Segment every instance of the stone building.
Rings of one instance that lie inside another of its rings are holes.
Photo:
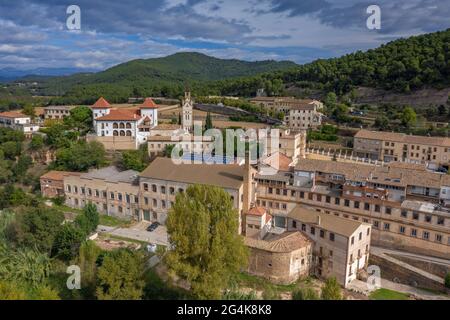
[[[429,137],[410,135],[401,133],[361,130],[354,136],[354,151],[357,156],[374,160],[378,160],[387,162],[396,161],[400,161],[414,163],[426,163],[436,166],[434,167],[442,166],[448,169],[450,162],[450,138],[444,137]]]
[[[360,272],[367,270],[369,255],[371,236],[371,224],[361,222],[354,220],[349,220],[330,214],[320,213],[309,207],[297,205],[287,216],[287,231],[301,231],[310,239],[313,244],[313,248],[311,268],[311,272],[317,276],[326,278],[334,276],[344,287],[356,278]]]
[[[66,204],[71,207],[80,209],[90,202],[96,205],[98,211],[104,214],[114,216],[125,219],[132,219],[139,220],[140,214],[140,196],[138,178],[138,171],[129,170],[120,172],[116,167],[108,167],[96,170],[92,170],[87,173],[64,175],[64,187],[66,198]]]
[[[310,276],[310,266],[312,259],[312,251],[313,243],[305,236],[300,232],[286,232],[278,235],[271,233],[266,235],[263,240],[247,237],[245,239],[245,244],[250,248],[250,254],[248,267],[247,271],[251,274],[265,278],[274,283],[281,284],[288,284],[296,281],[300,278]]]
[[[372,243],[408,251],[443,257],[448,257],[450,250],[450,209],[448,209],[450,198],[450,176],[431,172],[423,166],[400,163],[393,163],[383,166],[308,159],[303,159],[289,172],[280,172],[275,175],[256,175],[257,189],[257,205],[268,209],[274,220],[274,225],[278,227],[286,227],[289,212],[298,204],[304,204],[322,212],[352,220],[372,224]]]
[[[52,198],[66,195],[65,194],[64,189],[64,177],[70,175],[74,176],[78,176],[81,174],[76,172],[56,171],[50,171],[40,177],[40,182],[41,192],[44,197]]]
[[[70,111],[76,106],[46,106],[48,107],[44,107],[44,119],[54,119],[59,120],[57,119],[62,119],[70,115]]]
[[[257,97],[250,100],[250,102],[264,107],[279,112],[283,112],[285,116],[284,121],[288,127],[294,130],[304,130],[312,128],[316,128],[321,125],[323,115],[319,112],[323,109],[323,103],[317,100],[309,99],[298,99],[291,97]]]

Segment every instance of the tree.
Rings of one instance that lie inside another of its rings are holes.
[[[331,277],[326,280],[325,285],[322,289],[321,296],[322,300],[341,300],[342,298],[341,288],[337,281],[335,277]]]
[[[329,92],[326,97],[324,101],[324,105],[325,104],[327,108],[331,109],[335,107],[337,103],[337,95],[333,92]]]
[[[34,249],[24,248],[20,248],[16,251],[6,247],[5,243],[0,246],[0,279],[2,279],[16,283],[25,283],[33,288],[37,288],[39,285],[43,284],[50,274],[51,266],[50,259],[47,254],[42,253]]]
[[[81,135],[85,135],[91,129],[92,125],[93,118],[92,111],[89,107],[83,106],[79,106],[70,110],[70,116],[64,118],[64,122],[70,129],[74,129],[81,132]]]
[[[142,171],[146,168],[150,161],[148,153],[148,149],[147,144],[143,144],[138,150],[129,150],[122,152],[121,166],[125,169],[130,170]]]
[[[7,141],[9,142],[5,142],[0,145],[0,149],[3,151],[4,157],[11,160],[15,160],[15,158],[21,154],[22,150],[22,143],[18,141]]]
[[[44,145],[44,138],[40,135],[33,135],[29,146],[31,150],[36,151],[41,149]]]
[[[14,241],[21,245],[29,247],[36,247],[44,252],[48,252],[52,249],[53,241],[64,219],[64,215],[60,211],[42,206],[37,207],[29,207],[17,213],[17,219],[12,225],[11,235]]]
[[[413,108],[409,107],[405,107],[403,110],[401,117],[401,119],[402,125],[403,125],[408,128],[415,124],[417,117],[416,113]]]
[[[26,155],[21,155],[18,160],[17,163],[13,166],[12,171],[16,180],[18,180],[24,176],[31,165],[32,164],[32,160],[30,156]]]
[[[302,287],[293,291],[292,295],[292,299],[295,300],[320,300],[320,298],[317,292],[313,289],[309,287]]]
[[[145,283],[143,280],[144,266],[144,259],[141,252],[134,252],[127,249],[120,249],[104,255],[102,265],[98,268],[97,277],[98,278],[96,291],[98,300],[134,300],[141,299],[143,294],[143,290]]]
[[[26,300],[27,298],[27,294],[25,290],[17,285],[17,283],[1,280],[0,281],[0,300]]]
[[[79,172],[87,171],[88,169],[93,167],[98,168],[106,162],[105,157],[106,153],[104,147],[101,143],[95,141],[89,142],[80,141],[73,143],[68,147],[60,149],[56,152],[56,168],[69,171],[81,171]]]
[[[384,130],[388,129],[389,125],[389,120],[386,116],[382,115],[376,118],[374,124],[375,127],[381,129],[379,130]]]
[[[73,259],[78,253],[81,243],[86,240],[86,235],[84,231],[73,223],[66,223],[59,229],[55,237],[52,249],[52,256],[57,257],[65,261],[69,261]]]
[[[100,220],[99,214],[95,205],[91,203],[89,203],[83,208],[83,212],[77,216],[75,220],[75,224],[83,231],[85,236],[89,235],[90,234],[96,230],[99,223],[99,218]]]
[[[34,106],[30,104],[25,104],[22,110],[22,112],[23,114],[28,116],[32,119],[34,119],[36,116],[36,114]]]
[[[187,188],[186,192],[177,194],[175,202],[169,213],[167,221],[167,228],[172,249],[168,252],[165,258],[167,264],[177,275],[190,283],[192,292],[197,298],[206,299],[219,299],[222,295],[222,290],[228,286],[233,276],[246,266],[248,259],[248,253],[242,238],[238,233],[238,212],[234,208],[230,197],[222,188],[200,185],[194,185]]]
[[[445,277],[445,286],[446,288],[450,288],[450,272],[448,272]]]
[[[78,258],[78,264],[81,269],[81,279],[83,296],[88,299],[94,299],[95,297],[96,286],[97,276],[97,261],[100,254],[101,250],[93,241],[87,240],[80,246]]]
[[[205,131],[208,130],[213,129],[213,125],[211,116],[210,112],[208,112],[206,117],[205,124]]]

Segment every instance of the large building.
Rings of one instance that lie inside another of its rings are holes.
[[[140,198],[138,172],[131,170],[120,172],[116,167],[108,167],[91,171],[87,173],[64,175],[63,180],[66,204],[71,207],[78,208],[83,208],[86,204],[91,203],[95,204],[98,211],[104,214],[115,216],[122,218],[140,220]]]
[[[30,117],[25,115],[20,112],[16,111],[7,111],[0,113],[0,127],[7,127],[16,130],[20,130],[26,135],[31,135],[39,130],[39,125],[33,124]]]
[[[437,166],[442,166],[448,169],[450,162],[450,138],[444,137],[429,137],[409,135],[403,133],[385,132],[361,130],[354,136],[354,150],[357,156],[374,160],[378,160],[387,162],[394,161],[401,161],[415,163],[428,163]]]
[[[450,176],[427,171],[424,166],[402,163],[393,163],[383,166],[378,166],[322,160],[303,159],[289,172],[280,172],[275,175],[257,175],[257,205],[267,208],[273,217],[275,226],[284,227],[288,226],[288,214],[299,204],[307,205],[325,213],[352,220],[373,224],[372,243],[424,254],[447,257],[450,251],[450,211],[447,207],[450,202]]]
[[[53,170],[48,172],[40,177],[40,182],[41,192],[44,197],[52,198],[57,197],[61,197],[65,195],[64,186],[64,176],[78,176],[81,174],[76,172],[56,171]]]
[[[57,120],[62,119],[70,115],[70,111],[76,107],[74,106],[46,106],[48,107],[44,107],[44,119],[52,119]]]
[[[150,134],[150,130],[158,125],[158,107],[149,97],[136,109],[113,109],[109,103],[104,98],[100,98],[91,108],[93,112],[93,124],[97,137],[129,137],[136,141],[137,145],[144,143]]]
[[[321,112],[323,105],[320,101],[309,99],[297,99],[290,97],[257,97],[250,100],[253,103],[278,112],[283,112],[285,116],[284,121],[288,127],[294,130],[304,130],[312,128],[316,128],[321,125],[323,116]]]

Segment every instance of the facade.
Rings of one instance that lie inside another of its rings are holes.
[[[40,177],[40,182],[41,192],[44,197],[52,198],[56,197],[65,196],[64,187],[64,177],[69,175],[76,176],[81,175],[75,172],[55,171],[50,171]]]
[[[139,220],[140,212],[140,198],[138,178],[138,172],[131,170],[120,172],[116,167],[108,167],[91,171],[87,173],[64,175],[64,190],[66,197],[65,201],[68,206],[75,208],[82,208],[90,202],[96,205],[98,211],[101,213],[125,219],[132,219]]]
[[[163,155],[163,153],[167,146],[173,145],[177,145],[184,153],[197,154],[205,152],[213,149],[214,143],[213,137],[207,136],[195,136],[188,134],[178,134],[170,136],[162,136],[154,135],[147,137],[148,145],[148,152],[150,157],[154,157]]]
[[[400,163],[392,163],[382,166],[307,159],[300,160],[291,172],[280,172],[275,175],[257,175],[257,205],[267,208],[274,219],[275,226],[286,228],[288,221],[288,214],[300,203],[311,207],[319,211],[352,220],[372,224],[372,244],[382,245],[403,250],[443,257],[448,257],[450,250],[450,210],[448,209],[450,197],[450,176],[431,172],[423,166]]]
[[[135,140],[137,145],[144,143],[150,134],[150,130],[158,125],[158,115],[157,106],[149,97],[136,109],[113,109],[105,99],[101,98],[91,107],[93,114],[93,125],[97,137],[131,137]]]
[[[323,103],[317,100],[309,99],[298,99],[291,97],[257,97],[250,100],[250,102],[278,112],[283,112],[285,116],[284,121],[288,127],[294,130],[305,130],[311,128],[316,128],[321,125],[323,115],[319,112],[323,109]]]
[[[192,133],[194,128],[193,123],[193,102],[191,98],[191,94],[190,92],[186,92],[184,98],[182,102],[182,122],[184,131],[187,132]]]
[[[300,278],[309,276],[311,267],[312,257],[312,242],[300,232],[288,232],[278,235],[271,233],[262,240],[249,237],[245,237],[245,244],[249,247],[250,251],[249,262],[247,271],[251,274],[266,278],[272,282],[280,284],[288,284],[294,282]]]
[[[165,222],[169,210],[175,200],[176,193],[185,191],[191,184],[201,184],[221,187],[229,194],[233,202],[234,206],[239,212],[240,220],[239,234],[243,228],[243,213],[245,208],[249,208],[250,204],[244,204],[253,195],[245,196],[246,191],[244,187],[245,173],[246,167],[237,165],[224,165],[218,164],[214,165],[202,164],[175,164],[170,158],[156,158],[139,176],[140,189],[144,200],[141,205],[143,212],[143,220]]]
[[[46,106],[48,107],[44,107],[44,119],[62,119],[70,115],[70,111],[76,106]]]
[[[287,231],[301,231],[310,239],[313,244],[312,260],[310,265],[312,273],[318,276],[327,278],[332,276],[336,277],[337,281],[345,287],[347,284],[356,279],[360,272],[364,272],[367,270],[369,255],[371,236],[371,225],[369,224],[353,220],[349,220],[329,214],[320,213],[310,208],[298,205],[287,215]]]
[[[279,129],[278,145],[276,146],[276,150],[272,150],[272,144],[270,139],[271,135],[270,132],[268,133],[267,148],[267,154],[270,155],[276,151],[279,152],[293,159],[294,163],[300,158],[305,158],[306,138],[306,130],[296,131],[288,129]]]
[[[5,112],[0,112],[0,126],[22,131],[26,135],[31,135],[39,130],[39,126],[31,122],[31,118],[17,111],[9,111]]]
[[[448,169],[450,162],[450,138],[444,137],[428,137],[409,135],[401,133],[387,132],[380,132],[365,130],[361,130],[354,136],[354,150],[357,156],[374,160],[378,160],[387,162],[394,161],[399,161],[415,163],[428,163],[436,166],[442,166]]]

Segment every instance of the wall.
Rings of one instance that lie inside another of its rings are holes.
[[[89,135],[91,136],[87,136],[86,140],[89,142],[91,141],[95,141],[99,142],[103,144],[106,150],[136,150],[137,148],[136,142],[134,138],[133,137],[113,136],[112,137],[106,136],[95,136]]]

